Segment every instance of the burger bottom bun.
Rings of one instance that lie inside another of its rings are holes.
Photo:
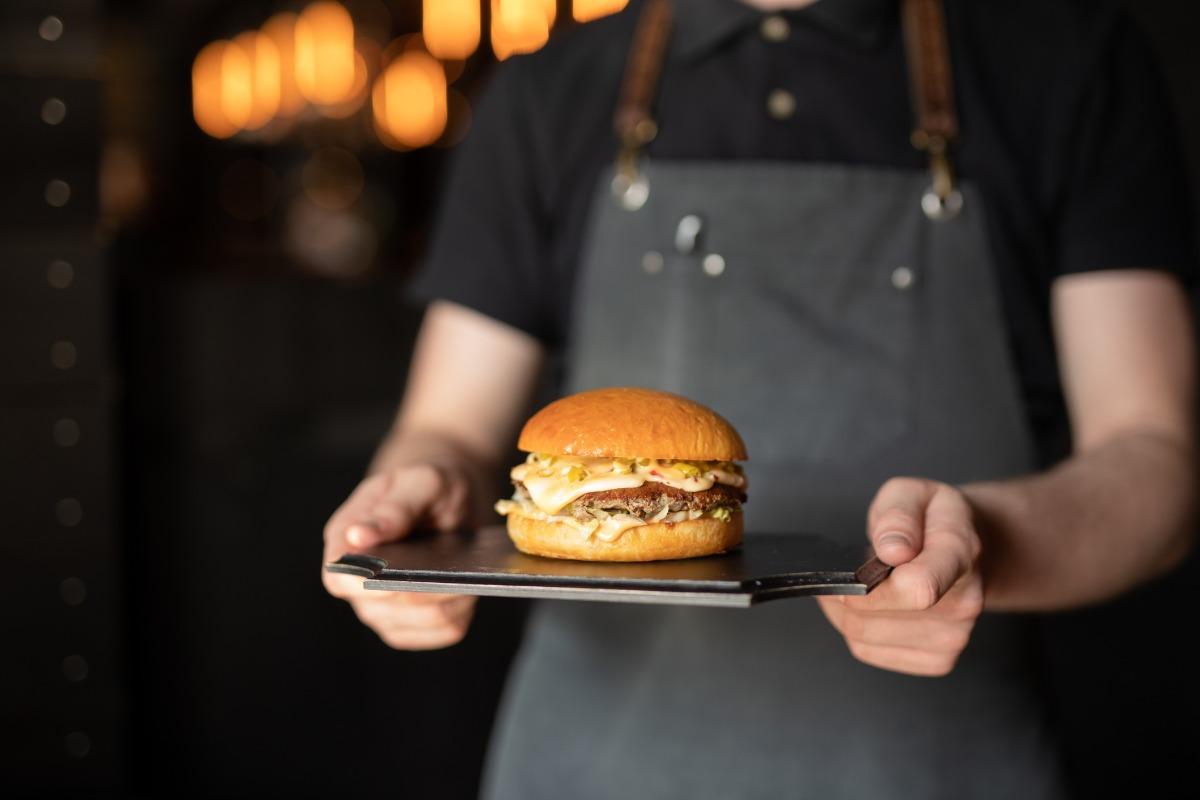
[[[511,512],[507,518],[507,530],[517,549],[530,555],[591,561],[617,561],[624,562],[666,560],[712,555],[732,549],[742,541],[743,519],[741,512],[734,512],[728,522],[709,517],[670,523],[652,523],[627,529],[613,541],[604,541],[596,537],[583,538],[579,531],[569,525],[541,520]]]

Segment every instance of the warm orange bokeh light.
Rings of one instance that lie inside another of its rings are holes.
[[[478,48],[481,32],[481,11],[480,0],[423,0],[422,35],[430,53],[439,59],[450,60],[462,60],[470,56]]]
[[[337,3],[321,1],[310,5],[301,12],[295,24],[294,59],[296,82],[301,94],[315,104],[331,106],[346,102],[352,97],[355,78],[355,47],[353,21],[344,7]]]
[[[209,44],[197,54],[192,67],[192,92],[193,112],[196,123],[207,134],[216,138],[227,138],[238,132],[238,127],[226,118],[221,107],[221,67],[222,55],[226,42],[218,41]]]
[[[415,148],[431,144],[443,134],[447,120],[447,86],[444,70],[438,61],[422,50],[403,50],[388,66],[376,81],[372,93],[372,104],[376,126],[384,143],[396,149]]]
[[[264,34],[256,31],[248,31],[236,37],[233,41],[234,45],[239,46],[249,59],[250,91],[250,108],[244,128],[248,130],[255,130],[262,127],[272,120],[278,111],[280,100],[280,59],[278,50],[271,39]]]
[[[541,48],[548,39],[552,17],[547,14],[547,0],[491,0],[492,17],[490,31],[493,50],[497,58],[502,60],[513,54],[533,52]]]
[[[572,0],[572,17],[579,22],[586,22],[622,11],[628,3],[628,0]]]
[[[244,128],[250,120],[253,107],[253,79],[251,59],[240,45],[224,40],[219,40],[208,45],[197,54],[192,67],[193,111],[196,122],[206,133],[217,138],[228,138]]]
[[[333,105],[322,106],[318,108],[321,115],[331,118],[346,118],[361,108],[366,97],[369,78],[369,72],[366,60],[361,52],[355,52],[355,72],[354,81],[349,96],[343,102]]]
[[[289,12],[282,12],[271,17],[262,27],[262,32],[268,36],[276,47],[279,57],[279,102],[278,115],[284,117],[293,117],[305,107],[305,101],[296,84],[294,45],[296,15]]]

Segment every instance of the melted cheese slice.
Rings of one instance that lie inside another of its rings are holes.
[[[596,492],[639,487],[648,482],[658,482],[689,492],[704,491],[719,483],[741,488],[745,486],[745,477],[736,472],[719,468],[715,463],[706,465],[704,469],[691,469],[692,475],[672,462],[651,460],[644,464],[626,464],[622,469],[614,459],[555,457],[552,462],[527,462],[513,468],[510,473],[512,480],[523,483],[535,505],[544,513],[555,514],[583,495]]]
[[[638,487],[645,483],[645,479],[635,473],[602,475],[574,482],[560,475],[543,477],[532,474],[525,477],[522,482],[535,505],[544,512],[553,514],[573,502],[581,496],[588,493]]]

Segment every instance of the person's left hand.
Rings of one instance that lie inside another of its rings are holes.
[[[916,675],[941,676],[951,671],[968,642],[973,627],[983,607],[983,586],[978,564],[981,547],[970,504],[962,492],[953,486],[923,479],[895,478],[885,483],[877,493],[868,514],[868,534],[878,558],[895,568],[868,596],[819,596],[820,606],[835,628],[843,635],[852,654],[862,662],[888,670]]]

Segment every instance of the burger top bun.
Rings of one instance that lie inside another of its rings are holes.
[[[518,447],[524,451],[583,457],[645,458],[699,461],[734,461],[747,459],[746,447],[739,435],[725,419],[703,405],[670,393],[640,388],[602,388],[582,392],[562,398],[546,406],[529,419],[520,433]]]

